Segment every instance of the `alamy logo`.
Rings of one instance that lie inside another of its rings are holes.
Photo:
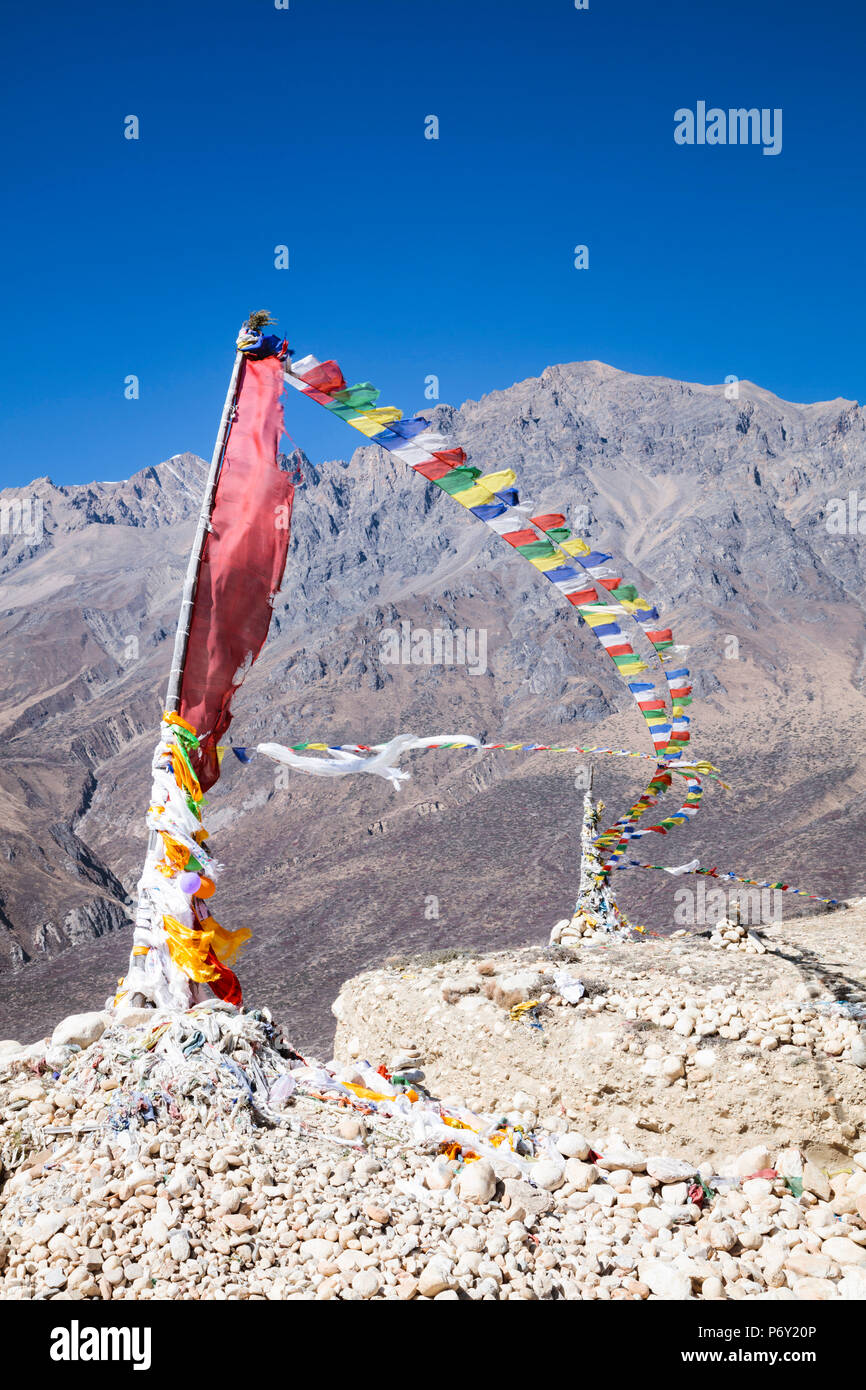
[[[40,544],[43,534],[43,506],[42,499],[38,497],[25,497],[0,500],[0,535],[24,535]]]
[[[487,669],[487,629],[454,629],[437,627],[432,629],[415,627],[407,620],[401,620],[399,631],[393,628],[384,629],[379,636],[380,658],[383,664],[465,666],[472,675],[483,675]]]
[[[673,919],[676,926],[716,926],[726,919],[753,925],[767,925],[782,922],[782,893],[776,890],[752,888],[732,888],[725,890],[719,887],[708,889],[701,880],[695,888],[683,887],[676,890],[674,896],[675,904]]]
[[[78,1320],[72,1320],[70,1327],[55,1327],[51,1333],[50,1358],[55,1361],[132,1361],[134,1370],[148,1370],[151,1365],[151,1351],[152,1329],[148,1327],[129,1328],[80,1326]]]
[[[680,108],[674,114],[675,127],[674,140],[679,145],[763,145],[763,155],[778,155],[782,149],[782,108],[750,108],[724,109],[712,107],[708,109],[705,101],[697,101],[695,112],[688,108]]]
[[[825,524],[825,529],[829,534],[866,535],[866,498],[861,499],[857,490],[850,490],[846,498],[829,498]]]

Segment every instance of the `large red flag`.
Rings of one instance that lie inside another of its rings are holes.
[[[217,745],[231,723],[230,701],[266,640],[272,612],[272,601],[281,584],[286,560],[294,490],[289,475],[277,465],[278,443],[283,429],[281,394],[284,366],[277,357],[244,361],[237,406],[217,486],[210,531],[206,537],[193,610],[181,692],[180,715],[192,725],[202,740],[195,770],[205,791],[220,777]]]

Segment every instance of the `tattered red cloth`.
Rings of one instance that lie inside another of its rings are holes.
[[[218,482],[210,529],[206,538],[194,604],[181,693],[180,715],[192,725],[201,739],[194,766],[203,791],[211,787],[219,778],[217,746],[231,724],[231,698],[264,645],[270,624],[273,598],[281,586],[286,560],[294,490],[288,474],[277,463],[279,440],[283,430],[281,395],[283,366],[279,359],[244,360],[235,421],[231,429]]]
[[[217,997],[238,1007],[242,1006],[242,990],[238,979],[234,972],[226,965],[220,961],[212,949],[208,952],[207,963],[215,967],[219,972],[218,978],[210,981],[210,988]]]

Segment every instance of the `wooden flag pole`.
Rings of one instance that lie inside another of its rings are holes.
[[[183,677],[194,605],[205,540],[209,530],[217,485],[237,399],[243,354],[239,349],[236,355],[203,496],[197,529],[190,555],[184,584],[164,709],[175,714],[179,709]]]
[[[237,350],[202,499],[197,528],[190,554],[183,588],[164,708],[167,712],[177,713],[180,705],[183,679],[193,612],[205,542],[210,527],[218,481],[237,401],[244,357],[242,351]],[[146,929],[151,918],[147,890],[140,892],[135,924]],[[145,870],[158,859],[160,851],[159,836],[152,829],[149,834]],[[138,992],[131,994],[129,1002],[133,1007],[150,1002]],[[135,942],[129,968],[134,964]]]

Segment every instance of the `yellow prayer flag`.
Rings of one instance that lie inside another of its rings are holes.
[[[511,488],[516,482],[516,473],[510,468],[482,476],[478,481],[480,485],[485,487],[493,493]]]
[[[572,537],[570,539],[556,543],[560,549],[573,556],[583,556],[591,553],[591,547],[578,537]]]

